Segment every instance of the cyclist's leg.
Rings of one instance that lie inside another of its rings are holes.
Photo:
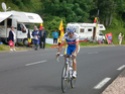
[[[69,46],[67,46],[64,53],[65,57],[65,61],[66,59],[66,58],[70,56],[71,54],[71,50]]]
[[[76,56],[73,56],[72,60],[73,62],[73,76],[76,77],[77,73],[77,65]]]
[[[75,53],[72,58],[73,64],[72,68],[73,66],[73,77],[76,77],[77,75],[77,60],[76,62],[77,53]],[[72,50],[72,54],[74,52],[76,48],[73,48]]]
[[[80,45],[78,48],[78,53],[75,53],[72,59],[73,63],[73,70],[76,71],[77,71],[77,60],[76,62],[77,54],[78,54],[80,50]],[[76,48],[75,47],[72,51],[72,54],[74,52]]]
[[[73,70],[76,71],[77,71],[77,64],[76,57],[74,57],[73,60]]]
[[[66,58],[71,55],[72,55],[72,54],[75,50],[77,48],[73,47],[70,47],[68,46],[65,52],[66,52],[65,59],[66,62]],[[77,69],[76,60],[76,55],[72,57],[73,65],[72,64],[74,77],[76,77],[77,71],[76,73]],[[76,54],[77,54],[77,53],[76,52]]]
[[[69,57],[70,51],[69,47],[66,47],[65,52],[64,52],[64,59],[65,61],[64,62],[66,62],[66,60]],[[66,70],[67,72],[66,72],[66,79],[68,75],[67,67],[66,67]],[[65,63],[66,64],[66,63]],[[67,66],[67,65],[66,66]]]

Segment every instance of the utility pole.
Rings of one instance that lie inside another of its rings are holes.
[[[94,18],[95,28],[94,26],[93,37],[93,42],[96,42],[96,37],[98,29],[99,17],[99,9],[98,9],[96,17]]]

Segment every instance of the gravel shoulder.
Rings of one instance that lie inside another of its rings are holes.
[[[125,70],[111,83],[105,90],[104,90],[102,94],[125,94]]]

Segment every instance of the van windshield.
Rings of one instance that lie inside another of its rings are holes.
[[[29,29],[34,29],[34,24],[25,24],[25,26]]]
[[[34,26],[37,25],[35,26],[40,26],[35,24],[25,24],[26,28],[31,32],[34,30]],[[40,27],[38,27],[38,28],[39,28]]]

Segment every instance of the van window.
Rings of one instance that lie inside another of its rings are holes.
[[[3,20],[0,24],[0,26],[4,26],[4,22]]]
[[[12,19],[7,19],[7,26],[10,27],[12,26]]]
[[[80,33],[84,33],[84,29],[80,29]]]
[[[17,30],[20,31],[21,31],[21,28],[19,23],[17,26]]]
[[[26,33],[26,31],[23,25],[22,24],[18,24],[17,27],[18,31],[22,31],[22,33]]]
[[[88,32],[92,32],[92,29],[88,29]]]
[[[12,19],[7,19],[7,27],[11,27],[12,25]],[[3,26],[4,26],[5,20],[1,22],[0,25]]]
[[[100,26],[100,28],[103,28],[103,26]]]

